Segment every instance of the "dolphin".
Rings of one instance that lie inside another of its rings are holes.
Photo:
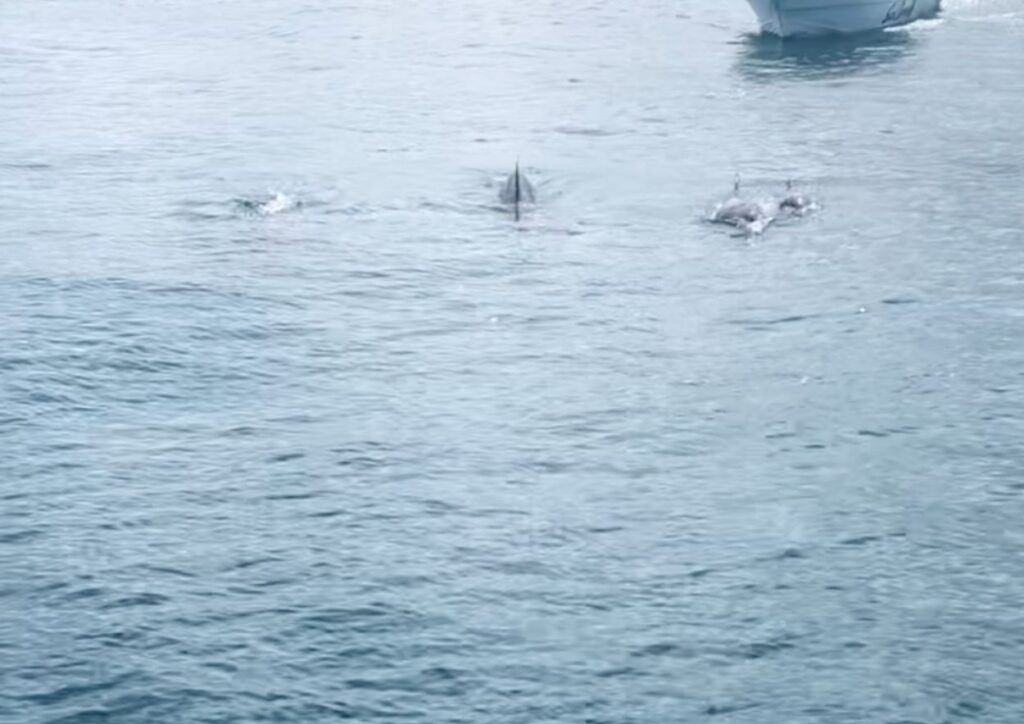
[[[734,183],[733,196],[718,205],[709,219],[713,222],[735,226],[748,234],[761,234],[775,219],[772,208],[763,204],[742,199],[740,195],[741,178],[737,175]]]
[[[247,212],[266,216],[270,216],[300,208],[303,206],[302,202],[294,199],[280,192],[277,192],[268,199],[263,200],[247,199],[241,199],[236,201],[238,207]]]
[[[786,195],[780,200],[779,205],[780,209],[785,210],[798,216],[802,216],[816,208],[817,206],[812,198],[804,194],[793,190],[793,184],[791,180],[787,180],[786,185]]]
[[[513,207],[515,219],[520,220],[522,205],[535,203],[536,195],[533,185],[521,171],[517,160],[514,171],[509,176],[500,191],[499,198],[502,203]]]

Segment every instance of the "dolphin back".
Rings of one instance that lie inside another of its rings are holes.
[[[516,205],[527,203],[534,203],[536,196],[535,190],[529,179],[520,170],[517,163],[516,169],[509,176],[503,185],[500,192],[499,197],[502,203]]]

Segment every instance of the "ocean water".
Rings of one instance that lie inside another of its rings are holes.
[[[1024,1],[948,0],[941,18],[873,36],[790,45],[759,37],[745,2],[717,0],[218,1],[6,0],[0,7],[0,714],[3,724],[331,722],[854,724],[1020,724],[1024,719],[1024,232]],[[747,194],[774,195],[792,178],[821,208],[749,238],[704,220],[740,173]],[[538,203],[517,222],[495,199],[517,158],[537,187]]]

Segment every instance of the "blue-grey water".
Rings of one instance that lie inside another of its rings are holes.
[[[754,37],[753,15],[741,0],[228,1],[4,0],[0,12],[0,714],[3,724],[331,722],[854,724],[1020,724],[1024,715],[1024,279],[1024,1],[949,0],[942,18],[873,37],[787,45]],[[821,208],[748,239],[704,221],[738,172],[750,194],[776,194],[791,177]],[[517,223],[495,198],[517,157],[537,186],[538,204]]]

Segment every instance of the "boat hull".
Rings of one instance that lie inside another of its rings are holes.
[[[757,15],[763,31],[783,37],[800,36],[816,36],[840,33],[856,33],[893,27],[935,15],[940,9],[941,0],[748,0]]]

